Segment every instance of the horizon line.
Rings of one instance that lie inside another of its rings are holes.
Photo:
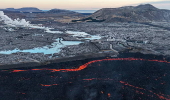
[[[18,7],[20,8],[15,7],[17,8],[13,7],[0,8],[1,9],[13,8],[15,9],[26,8],[36,8],[40,10],[48,10],[57,9],[70,10],[89,10],[93,11],[91,10],[95,11],[103,8],[117,8],[131,6],[135,6],[133,7],[140,5],[150,4],[157,8],[161,9],[165,9],[170,10],[170,8],[163,8],[155,6],[153,5],[155,4],[149,3],[142,3],[138,4],[134,4],[122,6],[116,7],[109,7],[95,8],[76,8],[72,9],[64,8],[46,8],[32,7],[27,6],[25,7]]]

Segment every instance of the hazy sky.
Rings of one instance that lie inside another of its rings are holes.
[[[150,3],[157,7],[162,8],[170,9],[170,0],[164,1],[166,0],[0,0],[0,8],[8,8],[13,7],[13,8],[30,7],[36,7],[40,9],[49,9],[56,8],[63,9],[78,10],[76,9],[83,10],[87,10],[94,9],[96,10],[102,8],[112,8],[124,6],[139,4],[144,3]]]

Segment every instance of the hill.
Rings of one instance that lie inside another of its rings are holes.
[[[45,13],[50,14],[54,14],[61,15],[74,16],[82,16],[82,14],[80,14],[80,13],[69,10],[57,9],[52,9],[48,11]]]
[[[166,21],[170,22],[170,10],[160,9],[157,8],[149,4],[144,4],[146,5],[132,6],[128,6],[117,8],[104,8],[97,11],[91,15],[86,18],[85,18],[80,21],[97,22],[95,21],[100,22],[104,22],[102,21],[107,22],[143,22],[160,21]]]

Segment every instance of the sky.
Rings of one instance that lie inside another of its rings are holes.
[[[43,10],[49,10],[55,8],[61,9],[76,10],[97,10],[103,8],[114,8],[124,6],[135,5],[148,3],[152,4],[157,7],[159,8],[166,9],[170,9],[170,0],[137,0],[0,0],[0,8],[13,8],[30,7],[36,7]]]

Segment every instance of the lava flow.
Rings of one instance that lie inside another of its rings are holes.
[[[87,66],[93,63],[104,61],[144,61],[157,62],[166,63],[170,63],[170,62],[163,60],[155,60],[157,59],[153,60],[149,60],[140,58],[109,58],[111,59],[107,59],[95,60],[91,61],[84,64],[75,69],[50,69],[46,68],[42,69],[30,69],[35,71],[44,70],[48,70],[52,72],[62,71],[63,72],[78,71],[80,71],[86,68],[87,68]],[[30,70],[12,70],[12,72],[19,72],[28,71]]]
[[[49,98],[49,100],[57,99],[62,100],[67,100],[69,97],[73,100],[88,100],[86,99],[102,100],[106,99],[113,100],[118,97],[121,100],[170,100],[170,91],[169,93],[170,85],[170,75],[169,68],[170,62],[163,60],[152,59],[132,58],[107,58],[105,59],[93,60],[83,64],[82,65],[82,61],[70,62],[58,64],[51,64],[44,66],[40,66],[40,68],[24,69],[18,69],[0,70],[0,85],[2,86],[0,91],[0,95],[5,92],[4,100],[9,99],[9,93],[10,95],[10,99],[17,97],[17,99],[27,99],[32,100],[36,95],[36,99],[41,100],[46,100],[43,98]],[[53,67],[63,67],[59,69]],[[77,64],[81,64],[80,66],[76,65]],[[75,65],[72,68],[73,63]],[[71,69],[66,69],[69,67]]]

